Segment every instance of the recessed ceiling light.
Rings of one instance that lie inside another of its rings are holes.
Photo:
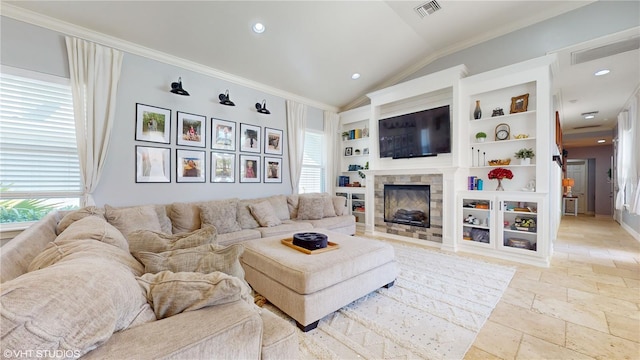
[[[600,112],[598,111],[590,111],[592,112],[587,112],[580,114],[586,119],[591,119],[595,118],[595,114],[596,115]]]
[[[603,139],[599,139],[598,141],[597,139],[597,143],[604,143],[607,141]]]
[[[266,28],[265,27],[263,24],[258,22],[259,23],[255,23],[252,27],[252,29],[254,32],[259,34],[264,32]]]
[[[595,115],[587,115],[583,118],[587,119],[591,119],[595,118]]]
[[[601,70],[600,70],[594,73],[595,76],[600,76],[605,75],[611,72],[610,71],[609,69],[603,69]]]
[[[359,79],[361,75],[359,73],[355,73],[351,75],[351,78],[354,80]]]

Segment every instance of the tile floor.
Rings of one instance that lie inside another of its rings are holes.
[[[503,297],[482,329],[472,347],[466,354],[466,359],[640,359],[640,244],[615,222],[610,219],[585,216],[564,216],[562,220],[551,266],[546,268],[517,264],[517,271]],[[499,260],[483,257],[487,262],[506,263]]]

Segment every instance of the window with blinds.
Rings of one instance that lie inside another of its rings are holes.
[[[49,211],[60,208],[77,206],[81,191],[81,182],[74,125],[72,97],[69,80],[20,70],[18,75],[4,67],[0,77],[0,222],[16,222],[37,220]]]
[[[324,136],[322,133],[307,131],[305,132],[304,153],[299,186],[300,193],[325,192],[325,169],[323,145],[324,140]]]

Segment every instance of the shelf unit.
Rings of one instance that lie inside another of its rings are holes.
[[[362,107],[345,112],[340,114],[340,146],[338,146],[338,157],[339,161],[338,176],[345,176],[349,177],[349,183],[358,182],[364,185],[364,180],[360,175],[358,170],[364,170],[367,166],[369,159],[370,140],[369,133],[369,119],[370,113],[368,107]],[[352,138],[346,140],[341,136],[345,132],[350,133]],[[336,178],[336,185],[340,187],[340,182]]]
[[[365,226],[366,202],[366,195],[365,188],[361,187],[338,187],[336,190],[336,196],[342,196],[346,198],[346,205],[352,215],[354,215],[356,219],[356,226]]]

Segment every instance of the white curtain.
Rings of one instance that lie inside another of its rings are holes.
[[[294,194],[298,194],[299,192],[298,186],[300,178],[303,160],[304,150],[304,139],[306,126],[307,108],[305,105],[297,103],[288,99],[286,102],[287,122],[287,134],[290,176],[292,192]]]
[[[634,194],[632,195],[631,204],[631,213],[633,214],[640,215],[640,108],[639,104],[640,100],[640,91],[637,91],[629,107],[629,112],[632,138],[631,139],[632,146],[631,147],[631,155],[633,159],[631,163],[635,167],[633,172],[631,174],[636,177],[632,183],[635,184]]]
[[[339,123],[339,117],[337,113],[328,111],[324,111],[324,131],[325,141],[327,145],[326,158],[326,191],[331,194],[334,193],[337,180],[336,173],[336,154]]]
[[[66,36],[66,43],[69,62],[71,84],[74,107],[74,112],[80,169],[83,183],[83,197],[81,201],[81,206],[95,205],[92,195],[98,184],[105,163],[116,106],[116,97],[122,62],[123,54],[119,51],[80,39]]]

